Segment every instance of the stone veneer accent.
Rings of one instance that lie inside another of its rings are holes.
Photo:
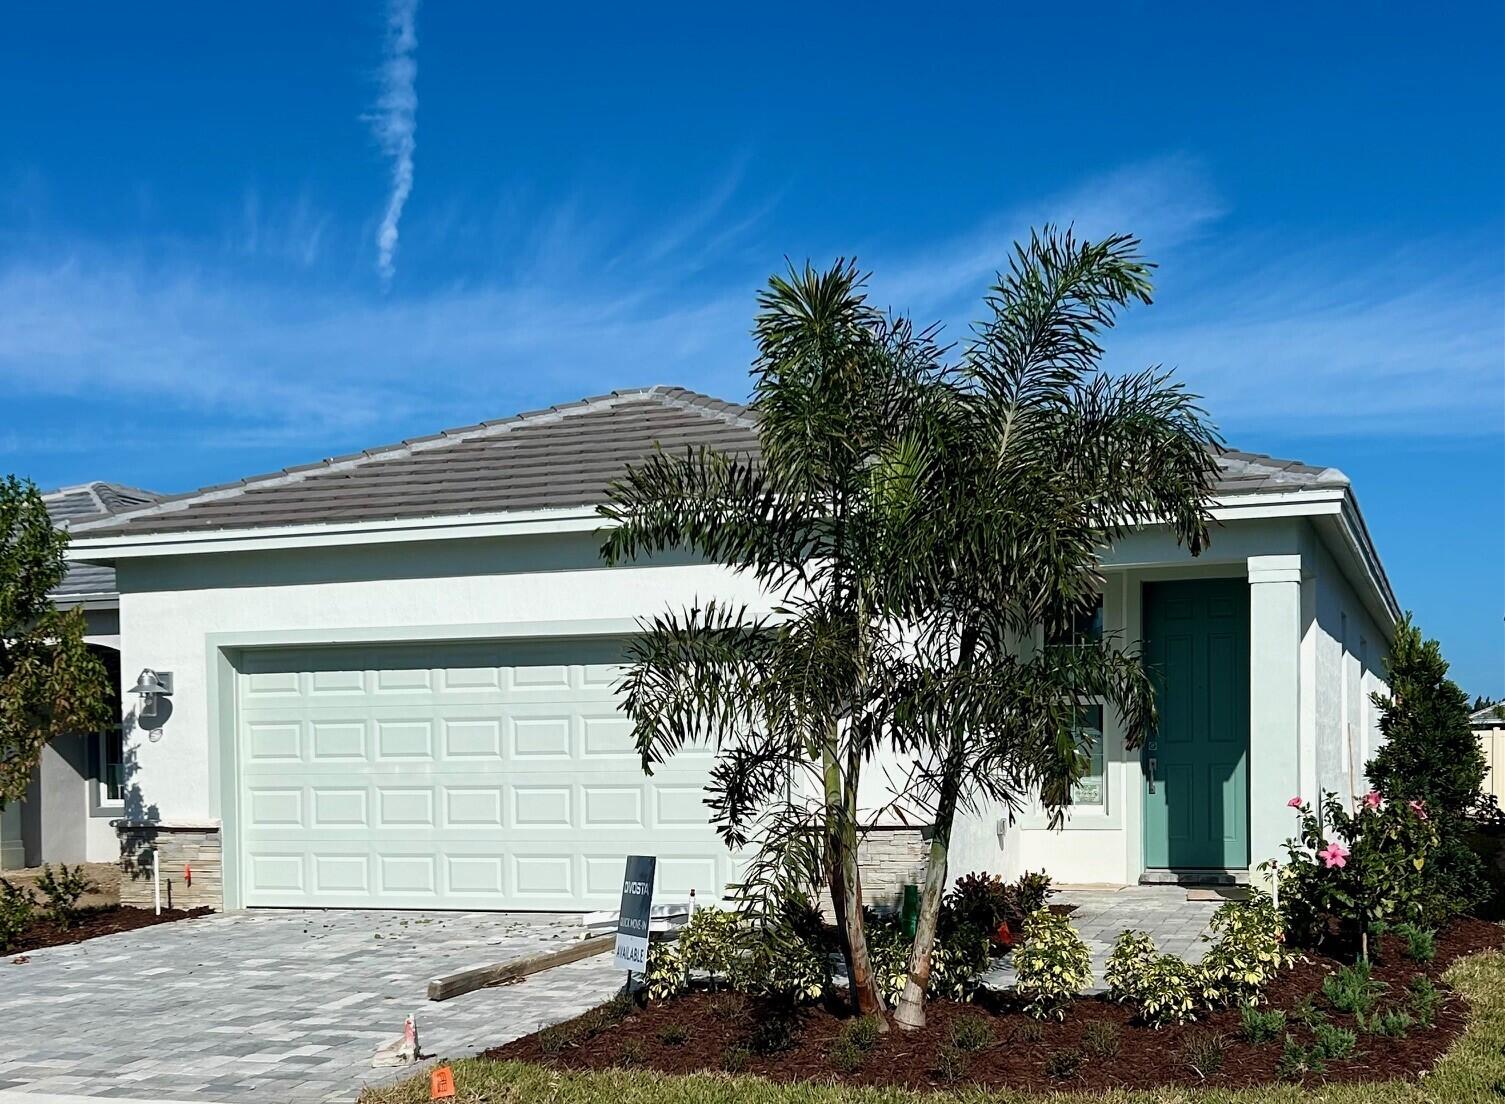
[[[903,886],[907,884],[923,884],[928,858],[930,832],[928,828],[874,826],[865,830],[859,842],[859,865],[862,882],[864,904],[882,909],[897,909],[902,903]]]
[[[158,850],[163,906],[188,909],[204,906],[217,910],[223,909],[222,854],[220,828],[210,826],[177,826],[170,824],[133,824],[115,822],[121,846],[121,877],[120,900],[123,905],[150,908],[154,904],[151,851]],[[185,868],[191,869],[191,883],[185,880]]]
[[[882,911],[896,911],[902,904],[903,885],[909,884],[922,885],[928,860],[930,841],[930,828],[873,826],[863,830],[859,845],[859,862],[864,904]],[[834,919],[834,911],[828,890],[822,889],[820,896],[821,910],[828,919]]]

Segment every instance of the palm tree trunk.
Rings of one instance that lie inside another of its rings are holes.
[[[825,812],[825,841],[827,881],[832,900],[834,917],[838,929],[840,946],[849,980],[855,976],[851,941],[847,936],[846,892],[839,859],[841,844],[838,838],[838,822],[837,811],[841,806],[840,770],[829,741],[823,750],[822,759]]]
[[[951,733],[951,742],[944,761],[930,852],[905,987],[898,1002],[894,1020],[902,1030],[913,1031],[922,1028],[926,1021],[924,1006],[932,964],[932,955],[942,900],[948,884],[949,845],[966,757],[966,732],[958,730]],[[964,668],[970,668],[978,643],[976,632],[964,629],[960,645],[960,661]]]
[[[855,816],[855,787],[843,785],[842,772],[833,748],[828,744],[823,760],[827,822],[828,879],[847,972],[852,1006],[860,1014],[882,1014],[884,1008],[873,970],[865,935]],[[881,1029],[887,1031],[886,1022]]]
[[[941,903],[948,884],[949,845],[960,784],[960,756],[949,756],[937,804],[935,824],[905,987],[898,1002],[894,1020],[902,1030],[911,1031],[925,1027],[924,1004],[931,970],[932,956]],[[957,737],[954,746],[960,746],[961,740]],[[953,758],[957,761],[954,770],[951,762]]]

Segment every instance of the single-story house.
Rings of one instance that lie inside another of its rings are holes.
[[[641,771],[613,691],[623,641],[663,608],[713,597],[769,608],[751,579],[684,555],[607,568],[599,558],[599,504],[610,481],[654,449],[701,445],[754,454],[757,424],[747,408],[670,386],[622,391],[179,495],[75,527],[72,558],[117,572],[123,684],[145,671],[172,681],[149,723],[128,698],[122,840],[128,863],[155,845],[178,901],[213,905],[585,909],[613,904],[627,853],[657,854],[659,899],[718,893],[736,867],[708,825],[702,799],[709,754],[684,753],[648,777]],[[1204,555],[1192,559],[1162,527],[1149,523],[1109,551],[1098,625],[1125,640],[1145,639],[1162,676],[1161,729],[1144,750],[1126,751],[1117,717],[1097,714],[1100,752],[1063,831],[1032,815],[1009,824],[999,810],[974,811],[958,827],[952,871],[1048,869],[1058,882],[1122,884],[1169,878],[1244,878],[1291,833],[1290,796],[1357,791],[1376,736],[1369,701],[1398,609],[1347,478],[1337,470],[1231,450],[1219,456],[1215,537]],[[869,833],[870,889],[916,879],[923,865],[923,829],[881,823]]]
[[[0,871],[35,866],[45,863],[111,862],[119,857],[119,842],[111,821],[122,816],[122,730],[114,724],[103,732],[63,736],[46,746],[24,800],[0,810]],[[113,686],[120,684],[118,602],[113,569],[106,566],[74,562],[62,584],[49,595],[59,609],[81,608],[86,622],[86,643],[106,665]],[[62,529],[148,505],[158,497],[148,491],[106,482],[91,482],[47,492],[42,496],[54,525]],[[117,697],[111,713],[120,713]]]

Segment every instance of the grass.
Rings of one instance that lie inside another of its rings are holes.
[[[1500,1101],[1505,1090],[1505,953],[1489,952],[1462,960],[1449,970],[1447,979],[1472,1003],[1471,1025],[1431,1074],[1420,1081],[1386,1081],[1313,1087],[1293,1083],[1238,1090],[1168,1088],[1147,1091],[1057,1092],[1046,1095],[965,1087],[941,1093],[805,1084],[777,1085],[755,1077],[718,1073],[671,1077],[644,1070],[615,1070],[596,1073],[559,1071],[541,1066],[470,1059],[453,1063],[458,1092],[455,1104],[707,1104],[1197,1104],[1361,1104],[1431,1104]],[[359,1104],[429,1104],[429,1080],[426,1072],[394,1085],[366,1089]]]

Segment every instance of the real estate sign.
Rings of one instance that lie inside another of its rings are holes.
[[[650,915],[656,866],[656,856],[629,856],[626,861],[620,909],[616,936],[614,964],[619,969],[639,974],[645,973],[648,952]]]

